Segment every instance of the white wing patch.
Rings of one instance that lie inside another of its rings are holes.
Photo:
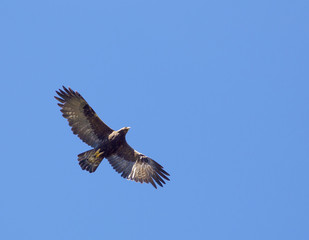
[[[132,161],[128,160],[123,157],[114,154],[106,158],[110,163],[115,170],[124,178],[138,182],[143,183],[143,182],[150,183],[156,188],[154,181],[159,185],[163,187],[162,183],[166,184],[163,179],[169,180],[168,178],[169,174],[163,170],[162,166],[157,163],[153,160],[141,154],[138,154],[135,161],[131,160]]]

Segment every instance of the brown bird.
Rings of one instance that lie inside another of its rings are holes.
[[[93,148],[78,155],[79,164],[83,170],[86,170],[91,173],[95,171],[103,159],[106,158],[115,170],[124,178],[138,182],[144,183],[142,182],[150,183],[157,189],[155,182],[162,187],[166,182],[162,179],[169,180],[169,175],[163,168],[163,167],[152,159],[138,152],[127,144],[125,137],[130,127],[124,127],[117,131],[115,131],[106,125],[97,115],[81,95],[77,92],[63,86],[63,90],[55,91],[60,97],[54,96],[61,103],[58,103],[64,116],[63,117],[67,119],[72,130],[81,140]]]

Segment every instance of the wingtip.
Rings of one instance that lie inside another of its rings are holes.
[[[157,188],[157,187],[153,180],[151,178],[149,181],[156,190]]]
[[[56,96],[54,96],[55,99],[62,103],[65,103],[65,100],[60,98]]]

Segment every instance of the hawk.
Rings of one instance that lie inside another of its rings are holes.
[[[93,148],[93,149],[79,154],[78,157],[79,164],[82,169],[91,173],[95,172],[97,168],[104,158],[106,158],[115,170],[124,178],[142,183],[150,183],[157,189],[156,183],[162,187],[165,183],[164,179],[169,181],[168,174],[159,163],[130,147],[126,141],[125,137],[130,127],[124,127],[117,131],[115,131],[106,125],[98,116],[82,96],[77,91],[64,87],[55,92],[59,95],[54,97],[59,101],[58,105],[60,106],[63,117],[67,119],[72,130],[81,140]]]

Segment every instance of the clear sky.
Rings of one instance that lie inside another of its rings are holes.
[[[0,52],[1,110],[0,239],[52,240],[83,239],[183,239],[240,240],[309,239],[309,109],[309,46],[309,1],[205,1],[165,1],[143,0],[87,1],[66,0],[28,1],[2,0],[0,4]],[[171,176],[171,181],[157,190],[150,185],[124,180],[105,159],[94,174],[80,170],[76,155],[91,148],[72,134],[66,120],[62,117],[53,95],[63,85],[79,91],[101,118],[113,129],[131,126],[127,139],[131,146],[162,164]]]

